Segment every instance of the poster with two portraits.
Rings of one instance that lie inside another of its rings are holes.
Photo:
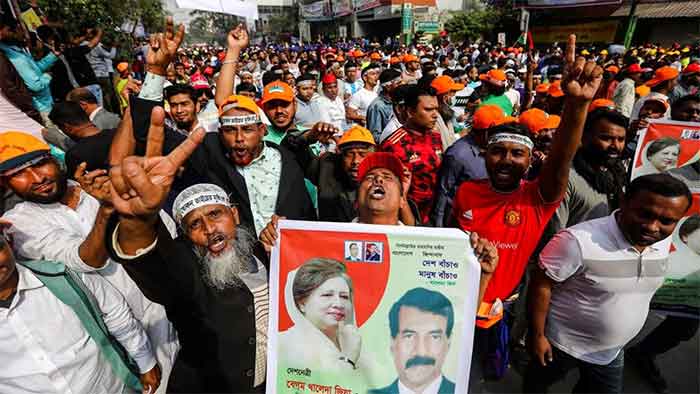
[[[381,226],[352,223],[330,223],[281,220],[278,225],[278,245],[273,249],[270,270],[270,323],[268,339],[267,393],[381,394],[398,393],[406,388],[418,391],[446,394],[467,393],[478,293],[480,269],[466,234],[456,229],[432,229],[402,226]]]
[[[644,175],[656,173],[668,173],[685,182],[690,188],[693,198],[692,205],[685,217],[679,222],[674,231],[664,285],[657,292],[652,300],[652,309],[667,314],[698,317],[700,310],[700,123],[693,123],[664,120],[650,121],[649,127],[640,133],[631,174],[631,179]]]

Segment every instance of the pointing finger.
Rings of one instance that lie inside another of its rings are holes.
[[[83,176],[87,164],[86,162],[82,162],[76,169],[76,170],[74,173],[74,179],[76,179],[76,180],[82,176]]]
[[[164,136],[164,122],[165,114],[162,107],[154,107],[152,111],[150,124],[148,133],[146,151],[146,157],[154,157],[162,155],[162,151]]]
[[[192,132],[191,132],[187,139],[184,141],[167,156],[169,161],[177,168],[183,165],[185,161],[189,158],[196,149],[199,144],[204,140],[206,133],[203,128],[199,128]]]

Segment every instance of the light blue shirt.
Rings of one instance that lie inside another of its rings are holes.
[[[53,106],[53,101],[50,89],[51,76],[46,72],[58,59],[52,52],[39,61],[35,61],[28,52],[16,46],[9,46],[0,42],[0,48],[5,54],[13,65],[25,84],[32,94],[32,101],[33,105],[39,112],[46,113],[51,111]]]
[[[253,216],[257,236],[261,232],[270,221],[272,216],[275,212],[276,204],[279,188],[282,164],[280,152],[276,149],[269,147],[265,145],[260,155],[244,167],[236,166],[237,170],[245,179],[251,209]]]

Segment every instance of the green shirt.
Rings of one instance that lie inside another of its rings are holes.
[[[481,105],[495,105],[501,107],[504,111],[506,116],[512,116],[513,110],[512,104],[508,97],[504,95],[490,95],[485,97],[482,101]]]

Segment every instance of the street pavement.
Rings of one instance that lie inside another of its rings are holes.
[[[682,343],[677,347],[658,357],[657,362],[668,384],[669,393],[700,393],[700,339],[697,333],[692,340]],[[522,377],[512,366],[501,381],[483,383],[481,393],[521,393]],[[626,363],[624,374],[624,393],[653,393],[652,388],[642,378],[638,370],[630,363]],[[565,380],[551,387],[550,393],[571,393],[578,378],[578,371],[572,370]],[[664,319],[651,312],[643,330],[633,343],[642,338]]]

